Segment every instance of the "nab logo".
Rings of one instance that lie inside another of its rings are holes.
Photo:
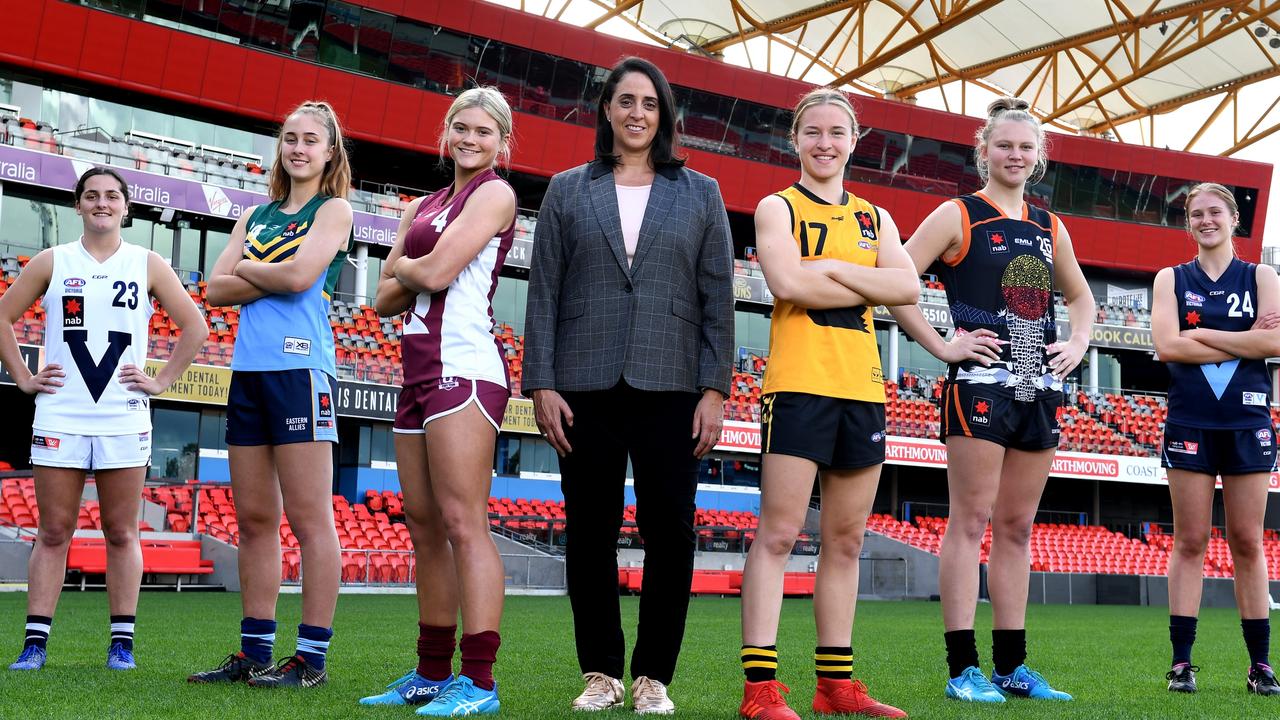
[[[1201,321],[1201,316],[1199,312],[1193,310],[1186,312],[1185,319],[1187,325],[1194,327],[1199,325]]]
[[[149,407],[148,399],[138,398],[129,398],[126,403],[126,409],[129,411],[146,411]]]
[[[1009,246],[1004,233],[997,231],[987,231],[987,235],[992,253],[1009,253]]]
[[[282,234],[282,238],[289,238],[294,236],[297,232],[299,228],[299,224],[296,222],[291,222],[287,225]]]
[[[990,399],[981,397],[975,397],[971,404],[971,422],[976,424],[989,425],[991,408],[992,404]]]
[[[84,310],[83,299],[78,297],[62,297],[63,323],[63,328],[79,328],[84,326]]]
[[[874,228],[874,223],[870,214],[862,211],[858,211],[854,213],[854,217],[858,222],[862,236],[869,240],[875,240],[876,236]]]
[[[1190,441],[1185,441],[1169,440],[1166,449],[1171,452],[1176,452],[1182,454],[1194,455],[1198,454],[1198,442]]]
[[[319,417],[333,417],[333,411],[330,393],[319,393],[318,397]]]

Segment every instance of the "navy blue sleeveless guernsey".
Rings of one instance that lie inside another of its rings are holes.
[[[1047,370],[1045,345],[1057,341],[1053,304],[1055,250],[1060,224],[1054,213],[1024,203],[1021,218],[1009,217],[984,195],[977,193],[953,199],[961,210],[964,245],[956,257],[938,262],[938,275],[945,287],[954,327],[969,332],[987,328],[1009,343],[1001,346],[1000,359],[987,367],[972,360],[950,365],[948,374],[950,381],[991,386],[993,390],[1026,403],[1061,391],[1061,383]]]
[[[1264,359],[1234,359],[1220,363],[1192,364],[1167,362],[1170,377],[1168,422],[1204,429],[1250,429],[1270,426],[1269,397],[1270,384]],[[1216,282],[1209,278],[1197,260],[1173,267],[1180,331],[1197,328],[1236,332],[1249,330],[1255,324],[1257,299],[1256,265],[1234,258]]]

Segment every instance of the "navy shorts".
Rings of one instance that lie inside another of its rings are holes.
[[[945,443],[948,436],[971,437],[991,441],[1005,448],[1026,451],[1039,451],[1058,447],[1060,437],[1060,428],[1057,417],[1058,409],[1064,404],[1062,392],[1046,393],[1029,402],[1017,401],[1011,393],[996,389],[992,386],[965,382],[947,381],[943,388],[943,399],[941,440]]]
[[[233,371],[230,385],[227,410],[226,444],[242,446],[278,445],[317,441],[338,442],[334,394],[337,384],[327,373],[313,369],[291,369],[276,371]]]
[[[820,469],[857,469],[883,463],[885,456],[885,404],[794,392],[778,392],[765,395],[762,400],[761,431],[762,454],[786,455],[808,459],[817,463]]]
[[[1251,429],[1211,429],[1197,428],[1166,421],[1161,457],[1162,467],[1206,474],[1226,476],[1268,472],[1274,470],[1276,462],[1276,430],[1269,425]]]

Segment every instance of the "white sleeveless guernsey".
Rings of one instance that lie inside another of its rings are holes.
[[[124,242],[107,261],[100,263],[83,247],[83,240],[54,247],[52,278],[42,302],[46,315],[45,364],[60,364],[66,376],[55,394],[37,394],[33,430],[91,436],[119,435],[148,432],[152,428],[148,395],[140,391],[128,391],[118,376],[122,365],[145,366],[152,304],[148,291],[148,249]]]

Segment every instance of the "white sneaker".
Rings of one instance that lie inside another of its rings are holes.
[[[631,690],[634,711],[638,714],[654,714],[669,715],[675,713],[675,706],[668,696],[666,687],[663,683],[641,675],[633,683]]]
[[[620,707],[625,699],[624,688],[620,680],[598,672],[590,672],[583,675],[586,685],[584,690],[572,703],[572,709],[576,711],[596,711]]]

